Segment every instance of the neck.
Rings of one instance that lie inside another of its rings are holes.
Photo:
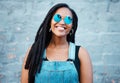
[[[50,42],[50,45],[49,46],[60,48],[63,48],[69,45],[68,44],[66,37],[60,37],[52,36],[52,38]]]

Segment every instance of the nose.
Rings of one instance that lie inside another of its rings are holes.
[[[62,18],[61,21],[58,23],[62,24],[65,24],[64,20]]]

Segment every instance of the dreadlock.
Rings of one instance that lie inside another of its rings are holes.
[[[35,74],[38,72],[40,73],[41,68],[42,64],[42,60],[43,54],[44,49],[47,48],[47,47],[49,44],[52,37],[52,32],[49,32],[49,30],[51,26],[50,27],[51,20],[53,16],[57,9],[62,8],[60,7],[65,7],[69,9],[72,13],[73,17],[73,26],[72,28],[74,31],[72,35],[68,34],[67,37],[67,41],[69,42],[73,42],[74,44],[75,40],[75,31],[76,33],[78,19],[76,13],[70,8],[69,7],[67,4],[63,3],[58,3],[60,4],[57,4],[50,9],[41,25],[38,30],[36,35],[34,43],[32,45],[29,53],[27,59],[25,66],[26,67],[24,68],[29,70],[28,77],[28,83],[34,83],[35,78]]]

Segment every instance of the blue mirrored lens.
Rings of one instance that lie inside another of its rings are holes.
[[[65,24],[71,24],[72,22],[72,18],[70,16],[66,16],[64,19]]]
[[[53,18],[55,22],[60,22],[61,20],[61,16],[59,14],[55,14]]]

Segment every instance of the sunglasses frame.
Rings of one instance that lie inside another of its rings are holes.
[[[53,17],[54,21],[58,23],[63,19],[65,24],[69,25],[70,24],[71,24],[73,20],[72,17],[68,16],[64,16],[66,17],[62,18],[63,17],[59,14],[55,14]]]

